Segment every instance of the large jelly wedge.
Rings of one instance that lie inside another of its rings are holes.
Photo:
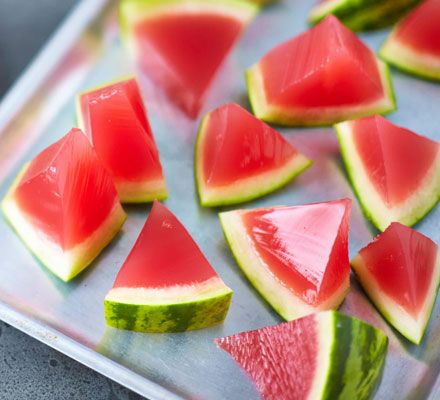
[[[425,78],[440,81],[440,0],[426,0],[399,22],[386,41],[380,52],[381,57],[386,61],[402,70],[419,76]]]
[[[376,116],[368,118],[345,122],[335,126],[343,158],[348,174],[365,213],[379,230],[383,230],[393,221],[412,226],[427,214],[436,204],[440,197],[440,147],[438,143],[404,128],[395,125],[380,116]]]
[[[72,129],[67,135],[38,154],[30,163],[25,165],[8,192],[2,203],[2,208],[6,218],[26,245],[41,262],[56,275],[64,281],[70,280],[87,267],[116,234],[127,217],[120,204],[116,190],[111,178],[94,151],[85,135],[79,129]]]
[[[332,311],[328,311],[307,316],[297,320],[242,333],[216,340],[217,345],[230,354],[235,361],[245,370],[260,392],[263,400],[367,400],[372,398],[381,378],[388,347],[388,339],[383,332],[360,320]]]
[[[273,48],[257,63],[246,71],[246,76],[249,98],[256,116],[265,121],[282,125],[303,126],[330,125],[337,122],[375,114],[392,112],[396,106],[388,67],[385,63],[377,59],[372,51],[352,32],[340,23],[336,17],[330,16],[315,27]]]
[[[352,259],[351,264],[365,291],[384,317],[403,335],[411,341],[417,344],[421,342],[430,318],[440,282],[440,262],[438,246],[429,238],[418,232],[399,223],[392,223],[383,233],[378,236],[367,246],[359,251],[358,255]]]
[[[168,195],[158,151],[153,134],[151,129],[138,85],[135,79],[131,78],[102,86],[77,95],[77,118],[79,126],[86,134],[92,143],[98,155],[106,166],[112,177],[122,202],[148,202],[157,199],[165,199]]]
[[[112,288],[106,297],[104,305],[107,324],[116,328],[146,332],[174,332],[198,329],[220,323],[225,319],[232,296],[232,292],[214,270],[184,227],[178,220],[164,205],[155,201],[149,216],[134,246],[119,272]]]
[[[160,1],[140,0],[123,0],[120,4],[121,30],[125,42],[141,70],[174,104],[192,118],[197,117],[212,82],[224,61],[239,38],[242,31],[258,10],[257,6],[248,1],[240,0],[164,0]]]
[[[290,320],[318,311],[336,308],[342,303],[349,288],[348,230],[351,199],[343,199],[335,201],[288,207],[274,207],[249,210],[238,210],[220,213],[220,219],[226,239],[240,267],[254,286],[283,318]]]
[[[195,167],[196,181],[200,199],[202,206],[216,206],[239,203],[259,197],[271,192],[283,186],[310,166],[312,162],[300,153],[275,130],[236,104],[224,105],[208,113],[203,119],[200,126],[196,146]]]

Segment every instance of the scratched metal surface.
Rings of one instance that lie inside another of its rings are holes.
[[[258,395],[249,380],[227,355],[213,345],[213,338],[277,323],[281,320],[254,290],[237,268],[223,238],[217,217],[217,210],[199,208],[193,178],[193,148],[197,125],[176,112],[143,80],[147,107],[160,150],[170,194],[166,204],[181,219],[223,279],[235,291],[230,312],[224,325],[195,332],[163,335],[126,332],[104,327],[103,298],[112,285],[115,276],[142,227],[151,206],[145,205],[127,207],[129,217],[121,233],[88,270],[70,283],[61,282],[39,265],[4,221],[0,218],[0,318],[44,342],[151,399],[257,399]],[[69,130],[75,121],[73,95],[78,91],[132,72],[129,61],[118,39],[114,5],[104,0],[83,0],[39,57],[18,82],[0,106],[0,194],[1,198],[22,164]],[[440,307],[437,303],[423,343],[419,346],[411,345],[386,324],[374,309],[353,279],[352,288],[342,307],[343,311],[360,317],[384,330],[390,337],[390,347],[382,383],[376,395],[376,399],[440,399]],[[247,106],[242,72],[275,44],[304,30],[309,3],[303,0],[287,0],[263,11],[246,32],[216,80],[207,104],[207,109],[226,101],[235,101]],[[282,129],[283,135],[316,161],[314,166],[292,183],[272,195],[245,205],[251,207],[281,204],[300,204],[354,195],[341,167],[336,140],[331,129]],[[440,141],[440,86],[392,71],[399,108],[389,119]],[[355,200],[351,222],[350,255],[368,242],[376,232],[364,219]],[[416,228],[440,243],[440,207],[436,207]],[[378,49],[388,31],[361,35],[372,49]]]

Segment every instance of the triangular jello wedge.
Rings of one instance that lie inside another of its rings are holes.
[[[167,198],[167,190],[158,151],[143,103],[139,88],[136,79],[133,78],[112,83],[80,94],[77,98],[77,119],[80,127],[90,139],[97,153],[112,176],[122,202],[145,202]]]
[[[108,325],[122,329],[147,332],[173,332],[199,329],[220,323],[225,319],[233,292],[224,283],[214,270],[184,227],[164,205],[155,201],[149,216],[134,246],[119,272],[112,288],[105,298],[105,316]]]
[[[275,130],[255,117],[237,104],[231,103],[222,106],[210,112],[204,117],[200,126],[196,146],[195,164],[197,185],[202,206],[215,206],[239,203],[259,197],[280,188],[311,165],[311,161],[300,153]]]
[[[399,68],[404,71],[429,79],[440,81],[440,0],[426,0],[401,20],[396,26],[384,44],[380,51],[380,56],[389,63]]]
[[[374,53],[352,32],[340,23],[336,17],[330,16],[315,27],[273,48],[256,64],[246,71],[246,77],[249,96],[255,115],[265,121],[283,125],[301,126],[328,125],[341,121],[376,114],[386,113],[395,110],[395,102],[388,68],[386,64],[376,58]]]
[[[397,223],[392,223],[385,231],[378,236],[367,246],[350,262],[366,293],[382,314],[399,332],[411,341],[417,344],[421,342],[430,318],[440,282],[440,262],[438,246],[426,236],[404,225]]]
[[[411,226],[425,216],[436,204],[440,197],[440,144],[402,127],[397,126],[380,116],[374,116],[357,120],[344,122],[335,126],[344,162],[353,186],[368,218],[382,231],[392,222],[399,222],[406,225]]]
[[[364,400],[371,399],[379,383],[387,354],[388,340],[383,332],[360,320],[332,311],[328,311],[307,316],[297,320],[242,333],[216,340],[217,345],[230,354],[237,363],[245,370],[256,386],[264,400]]]
[[[218,70],[238,39],[245,26],[255,16],[258,7],[245,0],[164,0],[160,1],[138,0],[122,0],[120,10],[122,35],[141,70],[149,77],[151,81],[165,93],[171,102],[192,118],[197,117],[209,88]]]
[[[335,201],[288,207],[272,207],[249,210],[239,210],[220,213],[220,219],[225,236],[240,267],[254,286],[283,318],[290,320],[321,310],[337,308],[342,302],[349,288],[348,230],[351,199],[343,199]]]
[[[72,129],[68,134],[39,153],[30,163],[25,165],[13,184],[2,203],[3,212],[10,223],[27,246],[44,265],[64,281],[70,280],[87,267],[116,234],[125,220],[126,216],[120,204],[116,190],[111,178],[94,151],[85,135],[79,129]]]

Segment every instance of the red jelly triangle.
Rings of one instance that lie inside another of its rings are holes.
[[[98,159],[84,134],[78,129],[72,129],[67,135],[46,149],[35,158],[26,170],[15,190],[15,198],[21,210],[32,220],[34,224],[63,248],[68,249],[85,240],[96,230],[119,202],[113,182],[107,172]]]
[[[199,131],[196,149],[196,172],[199,192],[203,206],[210,206],[237,203],[257,197],[270,192],[282,186],[299,174],[312,163],[301,154],[275,130],[255,117],[237,104],[231,103],[222,106],[208,113],[204,118]]]
[[[440,265],[438,255],[438,247],[432,240],[420,233],[399,223],[392,223],[388,228],[358,254],[352,261],[352,265],[366,292],[387,320],[406,337],[416,343],[420,342],[422,338],[430,317],[440,281]]]
[[[312,29],[276,48],[263,58],[261,67],[265,73],[270,74],[271,78],[265,81],[268,97],[275,99],[277,104],[286,105],[297,104],[303,107],[314,107],[348,105],[379,99],[384,93],[376,60],[373,53],[349,30],[340,23],[336,18],[331,16]]]
[[[125,215],[120,204],[115,187],[110,176],[94,151],[85,135],[78,129],[72,129],[67,135],[44,150],[33,159],[31,163],[25,166],[3,202],[3,209],[7,217],[25,243],[43,263],[63,280],[71,279],[90,263],[116,234],[125,219]]]
[[[221,220],[225,235],[240,266],[253,284],[284,318],[291,319],[305,315],[317,309],[336,308],[344,298],[349,285],[348,235],[349,214],[352,200],[343,199],[336,201],[289,207],[264,208],[251,210],[240,210],[222,213]]]
[[[115,280],[114,287],[143,288],[162,288],[177,285],[189,285],[201,283],[218,276],[185,228],[171,212],[160,202],[155,201],[153,207],[138,239]]]
[[[360,199],[375,224],[383,230],[393,221],[397,221],[411,225],[426,214],[437,203],[440,192],[440,175],[439,171],[440,161],[440,144],[402,127],[397,126],[380,116],[373,116],[340,124],[336,127],[346,165]]]
[[[339,121],[389,111],[395,108],[386,65],[376,59],[375,54],[352,32],[339,22],[337,18],[331,15],[321,23],[296,37],[277,46],[270,51],[254,66],[247,73],[247,80],[251,102],[257,116],[271,122],[289,125],[316,125],[329,124]]]
[[[79,123],[92,142],[97,153],[111,174],[122,202],[132,202],[151,201],[157,198],[162,199],[168,197],[158,151],[146,114],[137,82],[133,78],[104,86],[82,94],[78,98],[77,110]]]
[[[167,0],[160,3],[129,1],[122,2],[121,11],[130,47],[134,52],[140,67],[151,80],[164,91],[171,101],[191,117],[195,118],[203,104],[204,97],[219,68],[239,37],[245,25],[253,16],[256,10],[254,6],[244,1],[217,1],[186,0],[178,2]]]

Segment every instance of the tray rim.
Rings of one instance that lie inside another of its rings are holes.
[[[113,0],[81,0],[71,10],[13,84],[7,91],[0,102],[0,137],[4,134],[8,126],[26,105],[44,82],[63,57],[71,48],[77,39],[89,25],[104,9]],[[0,319],[11,326],[88,367],[94,370],[137,393],[152,400],[180,400],[184,399],[160,385],[82,344],[43,322],[29,316],[24,312],[0,300]]]

